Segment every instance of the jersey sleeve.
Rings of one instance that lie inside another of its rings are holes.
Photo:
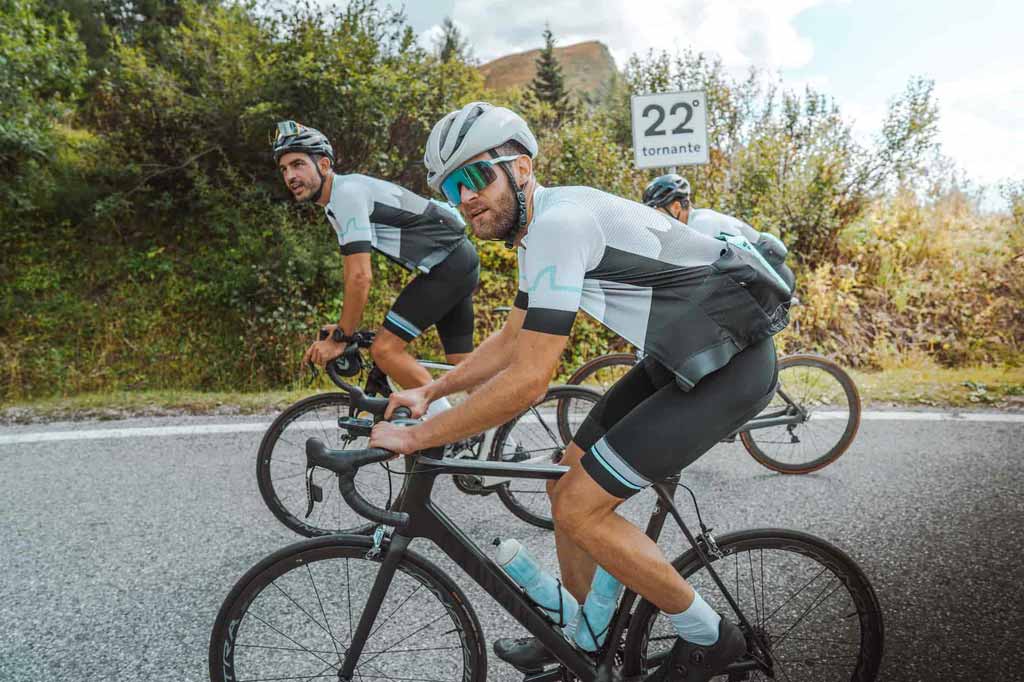
[[[525,256],[525,251],[522,247],[518,247],[517,252],[517,277],[518,285],[517,292],[513,306],[525,311],[529,306],[529,295],[524,289],[524,285],[523,268]]]
[[[519,298],[525,294],[526,314],[522,329],[560,335],[569,335],[580,306],[586,272],[596,266],[604,247],[602,234],[592,215],[587,211],[572,204],[565,203],[549,208],[539,223],[531,228],[524,257],[520,262]]]
[[[341,181],[333,189],[328,208],[333,219],[341,253],[347,255],[370,252],[376,244],[376,235],[370,217],[373,210],[373,198],[369,187],[353,181]]]

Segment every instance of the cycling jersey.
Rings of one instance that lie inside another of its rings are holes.
[[[693,230],[655,209],[588,187],[537,188],[533,196],[534,216],[519,249],[519,290],[515,305],[526,310],[523,329],[568,335],[579,308],[672,370],[680,387],[689,390],[703,377],[728,363],[740,350],[781,330],[788,322],[789,293],[753,254]]]
[[[427,272],[467,239],[464,222],[458,212],[449,205],[423,198],[393,183],[359,174],[334,175],[330,198],[324,210],[337,235],[341,253],[347,255],[376,250],[410,270]]]
[[[757,231],[747,223],[732,216],[704,208],[690,208],[687,226],[707,236],[716,237],[722,234],[742,236],[748,240],[774,269],[782,276],[792,291],[794,282],[792,271],[785,264],[788,250],[780,239],[769,233]]]

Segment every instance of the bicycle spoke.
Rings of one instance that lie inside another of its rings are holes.
[[[319,656],[316,652],[290,637],[261,617],[257,614],[251,613],[249,614],[258,621],[278,634],[297,646],[303,651],[311,654],[316,658],[329,666],[333,666],[334,664]]]
[[[332,640],[334,639],[333,635],[324,625],[320,623],[293,598],[277,584],[277,581],[274,581],[270,584],[275,588],[290,601],[294,604],[299,611],[306,615],[309,620],[315,624],[329,636]]]
[[[414,596],[422,589],[423,585],[421,584],[408,596],[381,622],[377,626],[367,637],[368,640],[372,638],[383,626],[388,623],[400,609]]]
[[[765,623],[767,623],[774,615],[808,587],[819,577],[827,571],[827,567],[823,567],[816,575],[788,598],[765,618]]]
[[[811,605],[807,607],[797,620],[775,641],[775,646],[780,645],[786,639],[790,632],[798,626],[806,617],[809,613],[819,605],[826,601],[842,587],[842,583],[836,580],[836,586],[826,595],[822,596],[824,589],[820,592],[818,597],[812,601]]]
[[[424,625],[412,632],[399,638],[398,642],[404,641],[432,626],[446,616],[447,614],[443,613],[429,623]],[[370,662],[382,654],[388,652],[390,648],[383,650],[370,658],[367,662]]]
[[[340,650],[338,651],[338,644],[335,638],[331,632],[330,624],[320,596],[319,592],[313,579],[312,572],[309,564],[306,564],[306,569],[310,582],[315,594],[329,635],[338,657],[339,665],[342,663]]]

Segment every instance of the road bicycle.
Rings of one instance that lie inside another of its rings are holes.
[[[305,441],[314,435],[337,449],[365,447],[374,419],[362,417],[350,396],[361,390],[344,379],[367,371],[363,392],[370,396],[390,396],[393,388],[386,374],[375,364],[364,359],[361,353],[373,344],[373,331],[357,331],[343,355],[327,365],[327,373],[340,392],[322,393],[300,400],[277,416],[263,437],[257,453],[257,478],[260,494],[275,517],[292,530],[309,538],[341,532],[366,533],[372,528],[347,505],[328,480],[334,475],[326,470],[318,472],[315,482],[327,496],[310,515],[306,513]],[[542,400],[502,426],[449,446],[445,455],[457,459],[482,459],[516,461],[556,461],[600,395],[595,390],[577,386],[552,386]],[[493,477],[486,478],[466,474],[452,479],[463,493],[486,496],[495,494],[512,513],[528,522],[552,528],[546,503],[537,498],[533,489],[513,486],[509,480]],[[381,504],[392,501],[392,472],[384,467],[366,467],[355,482],[363,495]],[[432,371],[449,371],[453,365],[422,360],[418,363]]]
[[[860,423],[861,407],[859,392],[852,378],[838,365],[825,357],[814,354],[795,354],[779,358],[779,386],[772,400],[763,412],[726,440],[731,443],[738,437],[746,450],[763,466],[782,474],[806,474],[820,469],[837,460],[849,447],[856,435]],[[586,362],[571,375],[566,384],[588,386],[605,391],[639,361],[643,354],[637,352],[605,354]]]
[[[409,547],[415,538],[430,540],[556,657],[557,664],[525,676],[526,682],[643,680],[663,662],[676,637],[665,616],[651,603],[625,589],[613,616],[606,643],[592,655],[575,648],[521,588],[430,499],[440,476],[499,476],[549,481],[558,479],[568,468],[555,464],[525,464],[445,458],[439,448],[408,457],[401,510],[379,508],[366,500],[354,484],[360,469],[395,457],[381,449],[331,450],[313,437],[306,444],[308,507],[313,508],[322,494],[313,477],[318,467],[331,471],[347,504],[378,527],[372,537],[341,534],[301,541],[270,554],[244,574],[225,597],[212,630],[208,655],[211,682],[270,680],[399,680],[484,682],[487,678],[487,649],[477,616],[465,593],[449,574]],[[645,531],[656,542],[668,517],[679,526],[690,547],[671,563],[706,599],[740,627],[747,639],[747,650],[719,679],[728,681],[777,679],[795,682],[876,681],[883,651],[884,629],[879,602],[867,577],[847,554],[825,541],[802,532],[770,528],[715,535],[704,523],[694,495],[699,531],[694,536],[673,503],[679,475],[655,484],[658,499]],[[387,401],[353,394],[353,404],[379,416]]]

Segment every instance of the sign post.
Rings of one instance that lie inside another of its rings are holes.
[[[661,93],[631,96],[632,127],[635,162],[637,168],[669,167],[673,173],[677,165],[698,165],[707,164],[709,160],[707,135],[706,96],[703,90],[683,92]]]

